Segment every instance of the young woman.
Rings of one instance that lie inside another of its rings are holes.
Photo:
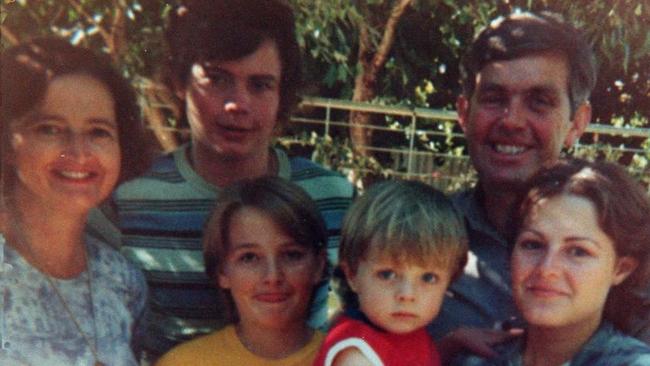
[[[134,329],[145,305],[146,286],[142,274],[129,265],[121,255],[101,242],[84,234],[87,214],[110,194],[117,181],[132,176],[145,165],[141,126],[134,95],[128,84],[111,66],[109,62],[86,49],[75,47],[61,39],[43,38],[27,42],[6,50],[1,57],[2,113],[0,117],[1,156],[0,169],[0,364],[61,365],[136,365],[136,360],[131,345]]]
[[[646,312],[649,298],[650,268],[650,201],[642,188],[619,166],[609,163],[591,163],[576,159],[544,171],[534,178],[520,207],[517,236],[512,253],[512,272],[513,294],[517,305],[528,325],[525,336],[501,346],[497,358],[482,360],[471,358],[464,365],[542,365],[546,366],[565,365],[577,366],[614,365],[640,366],[650,364],[650,347],[630,336],[634,330],[634,319]]]
[[[243,365],[250,366],[265,365],[288,366],[311,365],[323,338],[323,334],[308,327],[307,320],[315,289],[324,278],[326,231],[315,204],[303,190],[293,183],[278,177],[265,177],[240,182],[222,192],[217,202],[217,206],[206,225],[203,242],[206,273],[222,291],[231,324],[222,329],[175,347],[158,361],[157,366],[188,365]]]

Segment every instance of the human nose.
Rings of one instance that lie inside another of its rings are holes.
[[[415,290],[414,285],[410,279],[404,279],[397,284],[397,300],[401,302],[410,302],[415,300]]]
[[[548,251],[540,256],[536,264],[536,270],[542,277],[556,276],[558,275],[560,266],[560,259],[558,254],[552,251]]]
[[[270,259],[265,263],[264,274],[264,281],[268,284],[276,284],[281,283],[284,279],[284,270],[280,262],[274,259]]]
[[[89,142],[86,137],[82,134],[71,131],[65,135],[63,150],[61,154],[61,157],[73,158],[78,160],[87,158],[91,154],[91,150]]]
[[[522,126],[525,119],[524,107],[520,98],[515,96],[510,98],[508,102],[503,108],[501,118],[501,125],[511,128],[517,128]]]
[[[224,109],[226,112],[235,114],[242,113],[246,113],[249,111],[250,103],[250,97],[249,93],[244,86],[235,84],[232,87],[228,94],[226,99],[224,102]]]

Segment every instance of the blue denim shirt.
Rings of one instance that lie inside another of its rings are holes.
[[[449,288],[439,315],[429,327],[429,332],[438,339],[460,326],[464,326],[499,329],[509,324],[518,325],[519,316],[513,301],[510,280],[510,249],[507,242],[487,220],[484,208],[480,206],[476,189],[455,193],[452,198],[455,207],[464,217],[469,238],[469,259],[462,276],[452,284]]]
[[[598,330],[572,359],[562,366],[650,366],[650,347],[637,339],[625,335],[617,330],[608,322],[603,322]],[[498,357],[491,359],[484,359],[474,356],[468,356],[460,357],[451,364],[461,366],[523,366],[522,357],[524,346],[524,339],[520,337],[497,347]]]

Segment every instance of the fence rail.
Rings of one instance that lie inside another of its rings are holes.
[[[437,152],[432,149],[425,149],[416,146],[416,139],[423,136],[430,137],[438,136],[453,139],[455,145],[464,146],[464,134],[457,129],[451,129],[446,125],[455,123],[458,118],[456,111],[400,106],[391,106],[315,97],[304,97],[300,105],[300,110],[308,111],[307,115],[312,116],[317,109],[324,110],[324,118],[305,117],[298,113],[291,118],[293,123],[315,126],[323,136],[330,135],[333,128],[349,128],[346,113],[353,111],[359,111],[401,119],[402,123],[398,125],[371,125],[366,128],[376,131],[401,135],[404,140],[400,146],[364,146],[369,151],[390,155],[393,162],[390,170],[393,175],[425,180],[435,184],[445,185],[447,181],[472,171],[467,155],[454,155],[447,152]],[[574,146],[576,154],[585,154],[589,151],[604,152],[623,155],[639,154],[650,158],[650,150],[642,148],[642,142],[650,138],[650,128],[619,127],[601,124],[590,124],[582,138]],[[650,166],[636,169],[636,173],[646,176],[650,179]],[[441,165],[435,163],[435,159],[444,159],[448,162],[446,169],[439,169]],[[283,141],[292,141],[289,136]]]
[[[445,188],[449,181],[461,179],[471,181],[467,176],[473,173],[467,154],[454,154],[444,150],[440,152],[433,148],[423,148],[422,140],[450,140],[455,147],[466,145],[464,134],[456,127],[457,115],[455,111],[449,110],[355,102],[346,100],[311,97],[303,97],[298,112],[291,117],[292,125],[304,125],[322,137],[333,135],[333,129],[347,132],[350,125],[347,114],[352,111],[365,112],[401,122],[388,126],[384,123],[370,124],[367,128],[379,133],[394,135],[393,143],[386,146],[362,146],[368,151],[381,155],[388,156],[389,166],[383,168],[392,175],[413,179],[419,179]],[[601,124],[589,124],[583,137],[575,144],[574,149],[578,155],[590,152],[605,152],[622,156],[640,155],[646,160],[650,159],[650,150],[642,144],[650,139],[650,128],[630,127],[619,127]],[[650,182],[650,162],[643,166],[632,168],[633,172],[642,177],[646,182]],[[172,127],[156,126],[157,130],[172,131],[186,140],[189,131]],[[281,142],[288,144],[304,144],[305,140],[289,135],[280,138]],[[150,106],[154,108],[170,109],[166,104]],[[140,87],[147,90],[156,87],[148,84],[144,84]],[[315,118],[319,110],[322,117]],[[442,159],[445,164],[439,164]]]

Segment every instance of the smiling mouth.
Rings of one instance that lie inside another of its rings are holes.
[[[497,152],[502,154],[513,155],[517,155],[522,153],[526,151],[526,147],[514,145],[497,144],[493,144],[492,146],[493,150]]]
[[[289,295],[284,293],[268,293],[264,294],[261,294],[256,296],[256,300],[267,303],[280,303],[286,301],[289,297]]]
[[[97,173],[93,172],[82,171],[60,170],[54,170],[54,173],[58,176],[65,179],[79,181],[91,179],[97,176]]]
[[[527,286],[525,291],[532,293],[535,297],[544,298],[552,298],[564,296],[568,294],[561,290],[549,287],[541,286]]]

